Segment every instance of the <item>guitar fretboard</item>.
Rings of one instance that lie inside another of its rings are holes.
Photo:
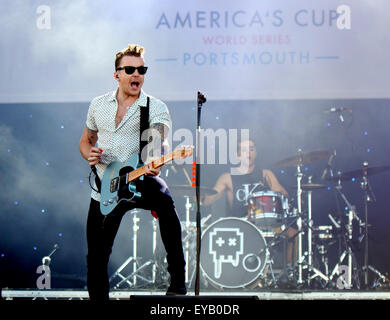
[[[153,168],[158,168],[165,164],[166,163],[173,160],[174,158],[174,154],[173,152],[166,155],[165,155],[156,160],[155,160],[152,162],[153,166]],[[143,166],[139,168],[130,172],[128,175],[128,181],[126,182],[130,182],[140,177],[146,173],[146,166]]]

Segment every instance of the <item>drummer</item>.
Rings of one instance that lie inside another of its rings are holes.
[[[228,216],[243,217],[248,216],[248,196],[253,193],[268,190],[279,193],[288,198],[289,196],[285,188],[281,185],[273,172],[267,169],[257,168],[255,162],[257,155],[256,147],[253,140],[242,140],[238,146],[238,156],[241,162],[240,167],[236,169],[242,174],[238,175],[231,175],[230,172],[223,173],[218,179],[214,187],[217,193],[213,195],[206,195],[201,203],[206,206],[210,205],[226,193],[229,211]],[[296,262],[298,254],[297,237],[295,237],[297,230],[291,227],[286,230],[286,234],[289,240],[287,250],[287,263],[292,265]],[[281,227],[274,230],[277,234],[281,232]]]

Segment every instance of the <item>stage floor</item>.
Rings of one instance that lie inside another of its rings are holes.
[[[200,292],[198,296],[215,296],[219,297],[242,296],[252,297],[256,296],[260,300],[390,300],[390,290],[362,291],[343,290],[335,291],[313,291],[301,290],[287,291],[266,290],[262,291],[251,292],[247,291],[232,291],[226,292],[214,291]],[[4,300],[18,300],[22,299],[37,300],[53,300],[57,299],[64,300],[88,300],[88,292],[85,290],[75,290],[67,289],[63,290],[55,289],[45,290],[23,289],[3,289],[1,295]],[[110,293],[110,300],[128,300],[132,296],[158,296],[165,295],[165,291],[137,290],[112,290]],[[187,296],[195,296],[194,292],[190,291]]]

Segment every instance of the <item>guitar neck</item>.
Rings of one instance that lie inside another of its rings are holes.
[[[135,180],[140,177],[146,173],[146,165],[144,165],[144,166],[132,171],[128,174],[128,177],[127,182],[131,182],[131,181]],[[156,160],[153,161],[152,164],[155,169],[160,167],[166,163],[173,160],[173,153],[169,153],[168,155],[165,155]]]

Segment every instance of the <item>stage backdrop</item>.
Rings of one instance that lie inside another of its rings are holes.
[[[112,79],[114,54],[131,43],[140,43],[146,47],[146,62],[150,68],[145,87],[164,100],[193,100],[197,90],[204,91],[210,99],[351,98],[388,98],[390,77],[389,34],[385,31],[390,29],[390,3],[385,0],[342,1],[338,0],[314,1],[303,0],[289,1],[272,0],[260,1],[203,0],[199,1],[159,0],[132,1],[80,0],[70,1],[2,0],[0,14],[2,27],[0,61],[0,102],[40,102],[87,101],[114,86]]]

